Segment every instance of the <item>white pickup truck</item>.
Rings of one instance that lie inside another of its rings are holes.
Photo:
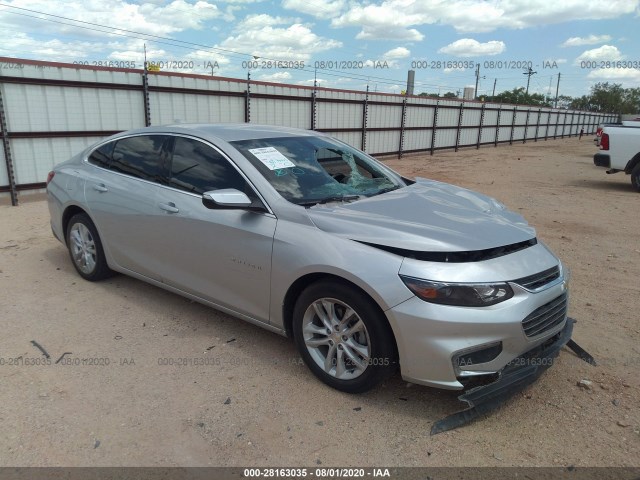
[[[594,154],[594,165],[607,168],[606,174],[610,174],[620,172],[624,172],[631,175],[631,183],[636,190],[640,193],[640,122],[636,121],[623,121],[621,125],[604,125],[600,139],[600,153]]]

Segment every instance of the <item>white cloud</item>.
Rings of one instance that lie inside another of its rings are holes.
[[[173,31],[180,31],[190,29],[198,30],[202,28],[203,21],[210,19],[219,17],[221,13],[216,5],[208,3],[207,1],[199,0],[193,3],[186,2],[185,0],[174,0],[163,7],[152,6],[147,4],[135,5],[137,4],[126,4],[121,9],[123,14],[132,13],[132,20],[136,20],[131,29],[140,32],[140,22],[151,31],[148,33],[154,33],[152,29],[161,28],[166,24]],[[124,21],[124,14],[121,20]],[[115,24],[120,26],[120,22]]]
[[[424,35],[416,29],[408,29],[398,26],[388,26],[380,25],[382,26],[370,27],[364,27],[363,30],[356,35],[356,39],[367,40],[401,40],[418,42],[424,40]]]
[[[624,57],[619,50],[615,46],[607,45],[603,45],[603,46],[583,52],[583,53],[574,60],[574,65],[580,65],[581,62],[586,61],[615,61],[620,60]]]
[[[294,24],[286,28],[276,28],[270,26],[240,31],[237,35],[228,37],[221,43],[221,47],[230,50],[270,59],[307,61],[316,53],[341,47],[342,43],[338,41],[321,37],[312,32],[306,25]]]
[[[241,31],[249,29],[258,29],[267,26],[271,26],[295,23],[295,19],[280,17],[276,17],[266,14],[250,14],[243,20],[237,24],[236,30]]]
[[[333,19],[331,25],[335,27],[360,26],[362,30],[357,34],[356,39],[375,39],[379,40],[386,39],[416,41],[421,41],[425,37],[418,30],[406,27],[412,25],[425,23],[420,15],[407,15],[402,7],[396,4],[399,0],[390,0],[378,5],[353,6],[350,10],[338,18]]]
[[[219,1],[231,4],[243,4],[260,3],[266,0],[221,0]]]
[[[383,59],[390,60],[405,58],[409,57],[410,52],[407,48],[403,47],[398,47],[385,52],[382,56]]]
[[[137,62],[138,68],[142,68],[144,60],[144,53],[142,49],[136,49],[134,50],[116,50],[111,52],[107,57],[111,60],[128,61]],[[149,49],[148,47],[146,54],[147,61],[155,63],[168,61],[169,59],[166,51],[162,49]]]
[[[216,5],[202,0],[191,2],[183,0],[174,0],[163,5],[148,3],[138,4],[123,0],[73,0],[65,2],[46,0],[33,0],[28,3],[18,0],[4,2],[9,5],[54,15],[63,15],[70,19],[144,33],[161,36],[190,29],[202,29],[205,21],[222,16]],[[37,31],[43,33],[72,33],[77,36],[104,37],[104,34],[70,25],[45,21],[29,17],[12,15],[8,12],[19,12],[33,15],[35,14],[5,7],[0,10],[0,23],[15,28],[26,27],[18,31]],[[70,24],[74,22],[63,21]]]
[[[301,85],[308,85],[313,86],[315,81],[318,86],[322,86],[321,85],[326,87],[329,83],[328,80],[317,78],[319,79],[311,79],[303,80],[296,82],[296,84]]]
[[[489,55],[497,55],[503,53],[506,47],[503,41],[492,41],[481,43],[473,39],[465,38],[456,41],[446,46],[439,49],[438,52],[459,57],[469,57]]]
[[[500,28],[515,29],[561,23],[577,20],[602,20],[638,13],[639,0],[566,0],[553,2],[548,0],[453,0],[445,1],[380,0],[364,5],[352,2],[350,9],[332,21],[333,27],[358,27],[362,28],[357,38],[375,38],[410,39],[409,32],[414,32],[413,40],[420,40],[415,34],[421,35],[412,27],[431,24],[439,24],[450,25],[460,32],[489,32]]]
[[[292,76],[289,72],[283,71],[285,72],[278,72],[271,74],[265,74],[258,77],[258,80],[262,81],[271,82],[281,82],[292,78]]]
[[[72,41],[66,42],[58,39],[46,40],[36,39],[22,32],[15,32],[11,35],[6,37],[0,44],[0,54],[4,56],[13,56],[25,58],[34,57],[41,60],[50,61],[67,62],[71,63],[86,58],[91,55],[95,55],[103,50],[104,45],[85,41]]]
[[[225,9],[224,14],[221,18],[225,21],[227,22],[231,22],[235,21],[235,16],[234,12],[243,10],[244,6],[238,5],[228,4]]]
[[[189,53],[185,55],[185,58],[205,65],[218,63],[220,66],[224,65],[228,65],[230,62],[229,58],[222,54],[217,52],[204,50],[198,50]]]
[[[286,9],[290,9],[313,16],[317,18],[333,18],[342,12],[346,5],[346,0],[315,0],[311,2],[307,0],[282,0],[282,6]]]
[[[568,47],[588,45],[593,45],[607,42],[611,40],[611,36],[607,35],[594,35],[592,34],[587,37],[571,37],[561,44],[561,47]]]
[[[638,83],[640,83],[640,70],[636,69],[620,68],[613,68],[609,69],[599,69],[591,71],[587,76],[588,79],[600,81],[612,81],[616,83],[621,83],[625,87],[637,87]]]

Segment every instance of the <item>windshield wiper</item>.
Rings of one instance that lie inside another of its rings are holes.
[[[309,207],[318,204],[325,204],[331,202],[343,202],[357,200],[360,198],[360,195],[334,195],[336,196],[331,196],[316,200],[312,200],[304,202],[296,203],[302,206]]]

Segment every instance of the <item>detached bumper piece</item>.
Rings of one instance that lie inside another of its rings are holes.
[[[610,156],[607,154],[603,154],[599,153],[594,155],[594,165],[599,167],[603,167],[610,168]]]
[[[568,317],[566,324],[562,331],[539,346],[510,362],[501,372],[498,380],[487,385],[475,387],[465,392],[457,398],[468,404],[470,408],[451,415],[434,423],[431,430],[431,435],[454,429],[469,423],[478,417],[488,413],[498,407],[508,399],[537,380],[542,373],[552,366],[562,347],[566,345],[570,348],[582,359],[595,366],[594,358],[577,345],[571,338],[573,330],[574,319]]]

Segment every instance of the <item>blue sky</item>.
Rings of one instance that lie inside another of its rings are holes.
[[[63,62],[134,62],[138,68],[143,64],[145,43],[148,61],[162,62],[162,69],[245,78],[250,66],[252,79],[312,86],[315,78],[320,86],[362,90],[368,85],[372,91],[399,93],[405,86],[408,69],[416,70],[415,93],[459,91],[476,83],[475,66],[480,65],[479,94],[491,94],[495,83],[497,92],[527,85],[526,68],[532,66],[529,92],[554,94],[560,73],[560,94],[579,96],[587,93],[595,82],[608,81],[631,87],[640,87],[640,0],[528,0],[369,0],[207,0],[98,0],[76,1],[40,0],[0,0],[0,56],[5,56]]]

